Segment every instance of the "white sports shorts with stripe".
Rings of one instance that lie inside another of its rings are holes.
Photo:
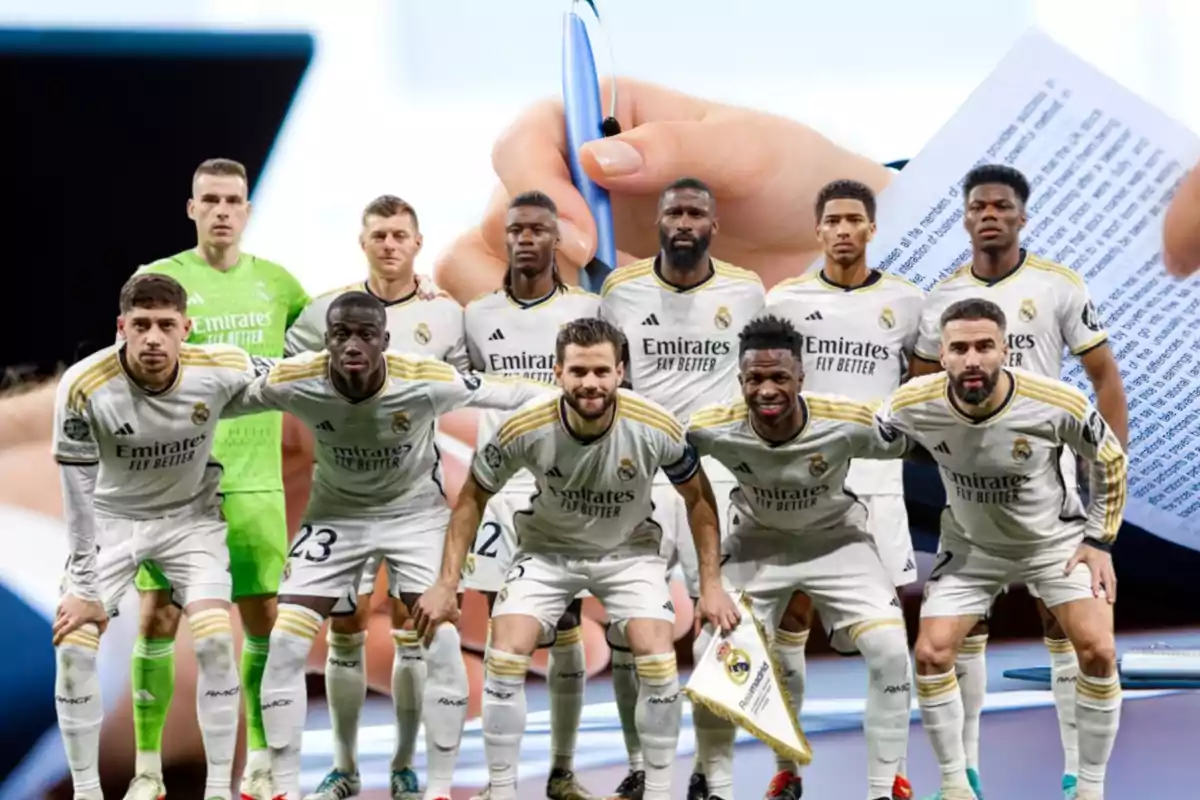
[[[157,566],[170,582],[173,603],[181,607],[203,600],[231,601],[232,587],[226,525],[220,513],[219,505],[201,503],[167,516],[153,519],[135,519],[95,516],[97,589],[109,616],[115,616],[124,594],[131,588],[140,565],[148,561]],[[64,577],[62,592],[72,592],[69,579]]]
[[[285,567],[280,595],[295,595],[336,599],[334,615],[354,613],[358,595],[373,593],[377,568],[381,565],[387,570],[390,596],[397,597],[405,593],[422,593],[436,582],[451,510],[444,506],[438,508],[411,512],[388,519],[315,518],[305,521],[293,541]]]

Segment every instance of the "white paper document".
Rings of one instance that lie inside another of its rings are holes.
[[[1031,251],[1076,270],[1085,280],[1108,331],[1130,400],[1130,476],[1126,519],[1152,533],[1200,551],[1200,281],[1178,281],[1166,275],[1160,257],[1163,215],[1181,180],[1200,155],[1200,137],[1038,31],[1027,33],[988,78],[878,199],[878,233],[871,246],[871,262],[928,290],[940,279],[970,261],[970,243],[963,226],[962,178],[974,165],[1004,163],[1023,171],[1033,186],[1022,243]],[[1092,395],[1090,384],[1078,360],[1069,357],[1062,377]]]

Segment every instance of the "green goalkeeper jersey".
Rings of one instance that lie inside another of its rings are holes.
[[[192,319],[191,343],[222,343],[235,345],[258,357],[279,358],[284,354],[285,333],[309,302],[309,297],[296,279],[281,265],[244,253],[233,267],[223,272],[212,267],[192,249],[141,267],[138,271],[165,274],[177,280],[188,292],[188,316]],[[282,490],[281,448],[282,444],[282,414],[270,412],[224,421],[217,427],[213,455],[224,467],[221,489],[227,493]]]

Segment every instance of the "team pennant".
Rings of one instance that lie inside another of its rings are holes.
[[[694,704],[701,704],[718,716],[741,727],[766,744],[781,757],[803,764],[811,763],[811,750],[797,720],[794,716],[779,666],[772,656],[764,630],[743,595],[740,601],[742,616],[740,625],[727,636],[716,635],[692,672],[684,692]]]

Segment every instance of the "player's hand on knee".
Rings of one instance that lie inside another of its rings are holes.
[[[1110,605],[1115,603],[1117,583],[1113,561],[1111,553],[1085,543],[1079,546],[1076,552],[1066,566],[1064,574],[1069,575],[1079,564],[1083,564],[1090,570],[1093,595],[1098,598],[1104,595]]]
[[[412,611],[415,629],[427,645],[431,641],[439,626],[446,622],[457,624],[460,613],[457,601],[457,587],[441,583],[437,583],[418,598]]]
[[[62,599],[58,607],[54,624],[52,629],[54,646],[59,645],[66,636],[87,624],[96,624],[102,635],[107,627],[108,616],[101,602],[84,600],[74,595],[67,594]]]
[[[837,178],[854,178],[882,191],[891,177],[887,169],[839,147],[806,126],[786,118],[709,101],[645,82],[618,78],[616,115],[623,133],[585,144],[579,154],[587,175],[610,192],[615,223],[619,264],[654,255],[658,248],[656,203],[662,187],[685,175],[701,179],[712,188],[724,224],[714,255],[759,273],[768,286],[800,272],[820,253],[812,200],[821,186]],[[491,160],[500,183],[479,226],[462,235],[439,259],[433,272],[439,286],[464,304],[480,293],[496,289],[506,269],[505,217],[509,201],[519,193],[537,189],[549,195],[559,208],[561,241],[557,261],[565,281],[575,284],[579,266],[589,262],[596,250],[596,225],[585,201],[573,185],[568,167],[562,101],[547,99],[524,110],[495,143]],[[609,85],[603,81],[602,96],[607,96]]]
[[[719,586],[702,589],[701,596],[697,605],[697,615],[704,623],[725,634],[732,632],[740,624],[741,616],[739,610],[730,595]]]

